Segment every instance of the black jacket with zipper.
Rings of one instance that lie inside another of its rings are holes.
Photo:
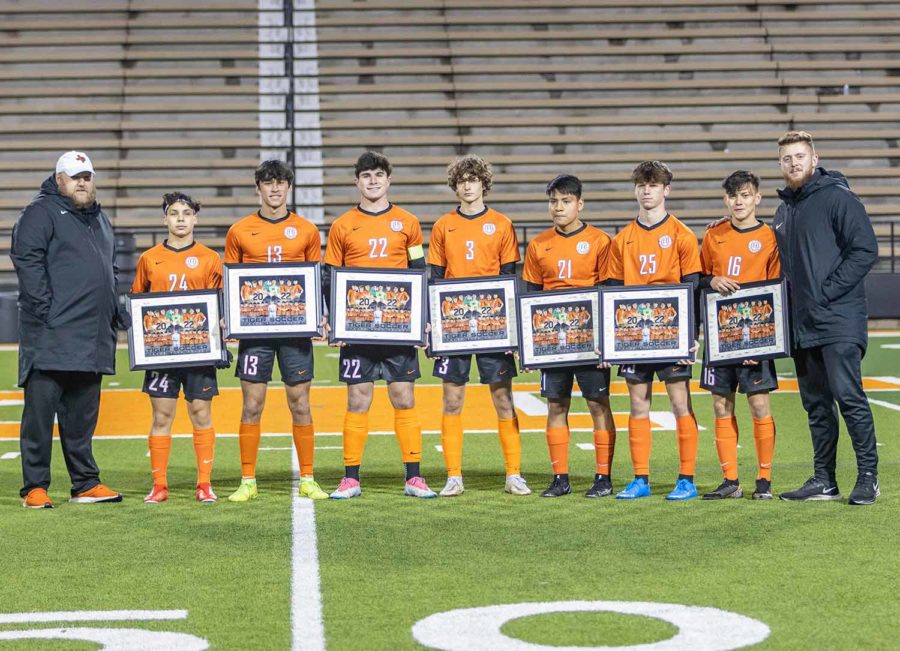
[[[808,181],[796,191],[789,188],[778,190],[782,203],[777,209],[773,222],[784,274],[789,284],[789,298],[794,346],[808,348],[836,342],[851,342],[859,344],[865,350],[867,343],[867,311],[864,278],[877,259],[877,243],[873,228],[862,202],[850,189],[847,180],[841,173],[818,167]]]
[[[111,223],[97,202],[84,209],[78,209],[68,197],[61,195],[54,176],[50,176],[32,201],[22,212],[13,229],[10,256],[17,272],[19,288],[19,385],[23,387],[32,369],[64,371],[78,371],[111,374],[115,372],[116,325],[118,317],[117,286],[117,268],[115,264],[115,241]]]

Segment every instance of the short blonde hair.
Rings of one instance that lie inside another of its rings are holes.
[[[788,131],[779,138],[778,143],[779,148],[783,146],[802,142],[807,144],[814,153],[815,147],[812,135],[805,131]]]

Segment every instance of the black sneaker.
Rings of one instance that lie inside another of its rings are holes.
[[[555,474],[554,478],[546,490],[541,493],[541,497],[558,497],[570,494],[571,492],[571,487],[567,479]]]
[[[810,478],[797,490],[785,492],[780,494],[780,499],[787,501],[832,501],[842,499],[837,484],[814,476]]]
[[[716,489],[703,495],[702,500],[738,499],[743,497],[743,491],[739,483],[735,480],[724,480]]]
[[[595,480],[591,488],[585,493],[585,497],[592,498],[596,498],[608,496],[612,494],[613,490],[610,478],[607,476],[603,476],[596,479]]]
[[[866,472],[859,475],[855,486],[849,497],[848,502],[851,505],[872,505],[880,494],[880,489],[877,476],[871,472]]]
[[[757,500],[769,500],[773,499],[773,495],[771,491],[771,484],[770,480],[762,479],[756,479],[756,488],[752,495],[752,499]]]

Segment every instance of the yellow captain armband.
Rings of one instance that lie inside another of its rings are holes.
[[[408,260],[416,260],[424,257],[424,252],[422,244],[416,246],[408,248]]]

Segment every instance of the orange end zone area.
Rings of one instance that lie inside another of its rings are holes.
[[[97,436],[131,436],[148,434],[151,410],[148,398],[138,390],[103,390]],[[311,393],[313,419],[318,433],[338,433],[342,431],[346,397],[345,387],[314,387]],[[481,385],[470,385],[467,391],[463,419],[464,428],[470,431],[495,429],[496,423],[488,388]],[[540,397],[538,384],[514,384],[515,399],[521,430],[544,430],[546,410]],[[234,433],[238,430],[241,408],[241,396],[239,388],[223,388],[213,405],[215,430],[221,433]],[[416,389],[417,410],[424,431],[439,431],[441,427],[442,398],[440,385],[418,385]],[[284,391],[279,387],[271,387],[262,421],[263,433],[290,433],[291,423]],[[377,385],[369,422],[371,431],[394,431],[393,414],[384,385]],[[864,389],[872,391],[900,391],[900,378],[864,378]],[[191,427],[184,406],[180,405],[172,433],[191,433]],[[591,420],[589,414],[570,414],[570,426],[574,429],[591,429]],[[18,439],[19,423],[0,423],[0,439]],[[779,380],[781,392],[797,392],[797,380],[783,378]],[[0,401],[20,401],[23,397],[22,391],[14,392],[0,392]],[[628,395],[625,382],[613,382],[611,389],[614,396]],[[627,413],[615,413],[617,429],[627,429]],[[665,386],[658,382],[654,384],[654,395],[665,395]],[[653,424],[655,429],[668,429],[668,424],[658,417]],[[692,394],[703,393],[697,381],[691,381]]]

